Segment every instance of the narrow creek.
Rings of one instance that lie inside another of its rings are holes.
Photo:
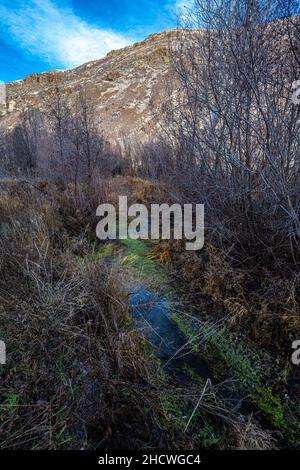
[[[202,389],[208,378],[211,384],[215,383],[214,371],[210,367],[209,363],[203,353],[203,348],[208,337],[217,331],[218,326],[204,323],[198,318],[191,316],[184,306],[184,302],[176,296],[176,292],[169,286],[172,275],[168,268],[162,269],[157,260],[150,257],[152,247],[141,240],[123,240],[121,244],[121,264],[126,265],[127,273],[131,278],[129,290],[129,301],[130,311],[137,328],[149,342],[156,356],[159,360],[161,369],[167,381],[172,385],[183,387],[197,386],[201,384]],[[219,389],[229,408],[238,408],[242,411],[248,412],[248,404],[243,400],[239,391],[233,387],[229,379],[224,385],[219,384]]]
[[[145,264],[151,278],[159,279],[160,275],[157,261],[148,261],[147,256],[149,248],[142,240],[136,240],[128,242],[123,240],[121,260],[130,257],[130,262],[127,268],[134,279],[130,286],[129,301],[130,311],[137,328],[148,341],[153,349],[155,355],[159,358],[162,370],[170,383],[187,385],[195,382],[195,378],[208,379],[212,378],[208,365],[199,352],[195,351],[194,346],[181,330],[173,317],[174,311],[178,302],[172,295],[166,294],[159,289],[151,288],[143,282],[142,270]],[[119,263],[115,255],[111,253],[103,258],[107,265]]]
[[[122,274],[125,288],[128,294],[130,313],[136,327],[150,344],[151,352],[159,359],[159,369],[163,374],[165,381],[177,389],[192,390],[200,396],[200,401],[207,388],[212,391],[205,406],[210,406],[209,398],[213,399],[213,408],[219,418],[244,425],[249,417],[254,416],[262,430],[268,437],[278,426],[271,426],[264,413],[264,402],[259,402],[255,393],[262,393],[269,388],[263,385],[270,371],[269,359],[247,345],[238,342],[223,325],[221,319],[212,323],[202,318],[201,312],[195,312],[179,293],[172,276],[172,268],[159,262],[152,244],[139,240],[126,239],[117,244],[110,244],[102,249],[102,258],[106,264],[116,266]],[[220,427],[211,419],[202,423],[198,430],[209,428],[210,442],[218,442]],[[288,418],[293,424],[295,420],[288,415]]]
[[[175,301],[171,296],[161,295],[153,292],[142,285],[138,285],[132,290],[129,297],[130,310],[137,328],[149,342],[160,362],[162,370],[167,381],[172,385],[186,388],[197,385],[200,381],[203,385],[206,379],[210,379],[210,383],[214,383],[214,377],[205,359],[201,356],[201,352],[194,351],[193,345],[181,331],[173,317]],[[256,410],[250,405],[247,399],[243,399],[237,390],[232,389],[230,382],[221,388],[223,399],[226,399],[228,411],[235,409],[241,413],[248,414]],[[199,330],[201,330],[201,325],[198,326]]]
[[[166,296],[159,296],[148,290],[143,286],[139,286],[130,294],[130,304],[133,317],[137,326],[155,349],[157,357],[159,357],[163,370],[171,381],[187,382],[191,380],[189,371],[192,371],[194,375],[204,378],[211,378],[208,366],[199,353],[193,352],[189,346],[187,338],[182,334],[176,323],[172,318],[172,299]]]

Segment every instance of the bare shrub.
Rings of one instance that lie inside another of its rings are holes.
[[[173,124],[166,137],[174,149],[171,173],[183,198],[205,202],[209,233],[219,234],[226,246],[232,243],[243,248],[245,257],[253,256],[253,248],[262,250],[270,260],[278,258],[284,249],[294,263],[298,263],[299,243],[299,156],[297,150],[299,146],[299,108],[291,103],[291,86],[299,71],[288,38],[288,30],[296,20],[292,18],[270,22],[274,14],[274,2],[265,2],[262,8],[255,2],[239,2],[239,7],[220,8],[213,2],[204,2],[197,0],[182,22],[186,29],[178,31],[179,49],[174,54],[174,70],[180,82],[180,91],[171,101],[167,114],[168,120]],[[188,31],[188,27],[199,28]]]
[[[75,193],[81,182],[90,185],[92,191],[95,180],[102,179],[122,171],[124,160],[119,150],[107,142],[102,132],[95,107],[92,100],[83,89],[77,90],[74,96],[70,96],[65,90],[59,87],[44,91],[41,110],[30,107],[21,111],[18,124],[12,130],[1,130],[0,146],[2,155],[0,163],[0,169],[8,174],[20,177],[41,178],[64,183],[73,182]]]
[[[230,325],[245,327],[252,338],[269,348],[281,349],[283,363],[289,353],[291,339],[299,334],[299,281],[298,274],[300,259],[299,140],[300,108],[291,101],[292,83],[300,77],[298,56],[299,6],[290,2],[257,1],[221,2],[196,0],[191,7],[186,9],[180,21],[176,46],[170,45],[175,80],[166,89],[165,118],[160,139],[147,148],[140,149],[135,166],[139,175],[145,175],[165,186],[173,199],[185,203],[205,203],[206,244],[199,254],[181,253],[182,247],[171,251],[172,258],[191,285],[193,292],[201,292],[230,314]]]
[[[141,431],[148,423],[139,391],[139,382],[147,383],[151,363],[145,360],[142,337],[132,328],[128,312],[127,296],[122,290],[120,281],[115,271],[96,260],[92,244],[82,245],[82,252],[78,251],[78,246],[82,240],[80,231],[72,232],[61,210],[57,187],[43,194],[33,188],[26,186],[0,195],[1,232],[0,249],[0,298],[1,338],[6,342],[9,353],[7,368],[1,368],[0,404],[1,414],[0,422],[1,448],[10,449],[40,449],[87,448],[108,441],[112,447],[114,440],[121,446],[131,448],[142,442]],[[121,445],[116,432],[112,437],[109,429],[123,425],[126,420],[125,414],[136,423],[131,432],[123,435]],[[157,419],[152,415],[153,425],[144,440],[155,439],[158,428]],[[80,229],[86,230],[82,220]],[[76,216],[81,220],[81,213]]]

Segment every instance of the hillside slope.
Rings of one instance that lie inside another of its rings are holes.
[[[63,95],[72,97],[81,87],[85,90],[88,96],[91,96],[95,105],[100,126],[108,138],[114,140],[126,138],[137,138],[141,141],[146,140],[151,136],[155,129],[158,121],[163,97],[164,84],[171,79],[170,60],[170,52],[178,40],[176,30],[170,30],[152,35],[145,40],[117,51],[111,51],[105,58],[87,63],[72,70],[64,71],[51,71],[40,74],[32,74],[21,80],[9,83],[7,87],[7,99],[6,108],[1,110],[1,124],[8,128],[14,126],[18,119],[19,112],[22,108],[32,105],[41,108],[43,103],[42,95],[57,86],[61,87]]]

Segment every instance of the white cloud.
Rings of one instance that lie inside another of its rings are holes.
[[[20,0],[14,3],[18,8],[0,6],[0,21],[6,26],[9,36],[22,47],[25,51],[35,55],[39,55],[53,66],[67,68],[71,68],[88,61],[99,59],[112,49],[119,49],[133,42],[133,40],[123,35],[113,31],[100,28],[91,25],[76,15],[71,8],[57,6],[52,0]]]

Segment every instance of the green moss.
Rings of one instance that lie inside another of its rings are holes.
[[[214,371],[217,378],[224,379],[229,375],[238,379],[239,381],[239,388],[244,392],[250,393],[251,391],[255,390],[260,382],[263,375],[259,357],[257,353],[247,349],[233,340],[232,336],[228,330],[225,328],[209,336],[204,345],[205,354],[209,360],[215,358],[215,361]]]
[[[271,387],[265,386],[257,387],[257,388],[253,396],[253,399],[256,404],[268,419],[271,424],[279,428],[284,427],[285,423],[285,418],[286,406],[281,401],[280,397],[273,395]]]
[[[99,258],[108,257],[113,256],[115,248],[115,247],[112,243],[108,243],[103,245],[97,250],[96,255],[96,257]]]
[[[141,276],[147,278],[155,285],[155,284],[159,285],[167,280],[167,274],[166,270],[155,261],[152,256],[151,251],[151,245],[142,240],[137,240],[127,239],[125,240],[121,240],[124,250],[122,261],[122,264],[131,268],[135,270]]]
[[[187,339],[191,341],[192,351],[195,352],[199,352],[199,349],[198,338],[196,335],[197,331],[193,322],[188,318],[179,312],[173,312],[171,317],[178,327],[180,331]]]
[[[172,422],[172,423],[178,431],[187,433],[197,445],[202,448],[208,448],[217,444],[221,437],[221,431],[217,423],[212,420],[207,413],[196,413],[187,431],[185,429],[188,421],[195,407],[186,400],[180,399],[176,397],[169,396],[163,400],[162,405],[164,412],[166,421]]]
[[[162,402],[162,406],[166,420],[173,423],[173,424],[178,430],[183,431],[187,423],[187,418],[193,410],[191,406],[184,400],[171,396],[167,396],[169,397],[164,398]]]
[[[276,394],[270,386],[265,385],[258,387],[252,397],[252,399],[255,404],[261,411],[270,424],[278,429],[284,437],[285,442],[296,448],[300,448],[300,405],[293,402],[283,402],[281,397]]]
[[[197,438],[201,447],[207,448],[211,447],[215,445],[219,442],[221,437],[220,432],[214,425],[208,422],[206,422],[200,432],[198,433]]]
[[[127,256],[133,254],[131,255],[136,255],[142,257],[146,257],[147,254],[150,253],[150,248],[146,243],[145,241],[141,240],[135,240],[131,239],[127,238],[129,239],[121,240],[122,245],[125,247],[124,255]]]

